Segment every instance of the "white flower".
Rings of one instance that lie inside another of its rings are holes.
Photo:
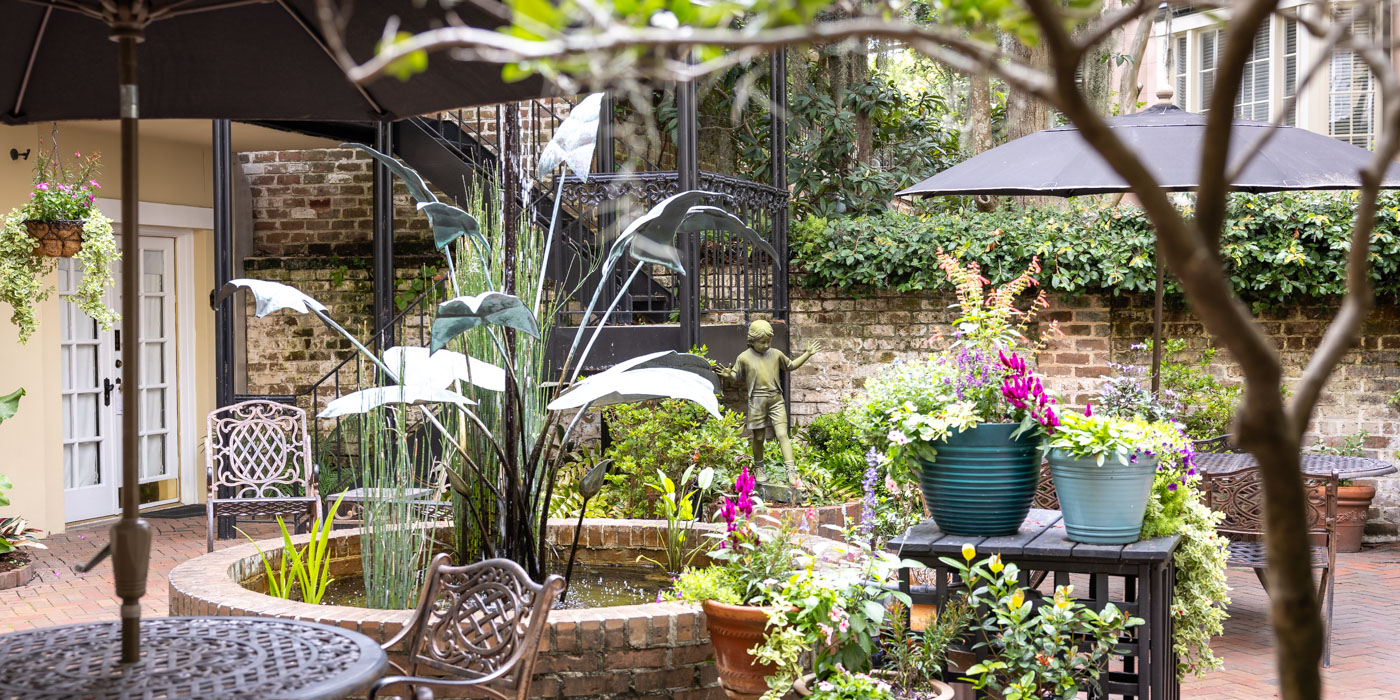
[[[650,21],[651,25],[657,28],[674,30],[679,27],[679,22],[677,17],[670,11],[663,11],[655,13],[651,16]]]
[[[826,692],[830,692],[834,690],[835,686],[828,681],[821,681],[817,684],[820,691]]]
[[[887,438],[889,442],[902,446],[910,443],[911,439],[898,429],[894,429],[889,432]]]

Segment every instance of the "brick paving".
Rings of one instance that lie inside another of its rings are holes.
[[[1331,669],[1323,670],[1329,699],[1400,699],[1400,594],[1400,543],[1369,548],[1358,554],[1340,555]],[[37,552],[38,570],[28,586],[0,592],[0,633],[37,627],[95,620],[116,620],[119,604],[113,596],[110,559],[88,574],[72,573],[71,565],[84,562],[107,540],[106,525],[77,527],[45,541],[51,549]],[[1184,683],[1183,698],[1258,700],[1279,696],[1272,670],[1271,635],[1267,620],[1267,599],[1251,571],[1233,568],[1229,575],[1233,601],[1223,637],[1216,640],[1216,650],[1224,659],[1226,668]],[[144,615],[167,615],[168,573],[176,564],[205,552],[203,517],[180,519],[150,520],[155,531],[148,594],[143,600]],[[274,535],[273,526],[254,525],[251,530],[256,538]],[[215,541],[218,549],[242,540]]]

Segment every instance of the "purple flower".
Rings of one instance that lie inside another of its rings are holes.
[[[1086,403],[1084,414],[1085,417],[1093,417],[1092,407],[1091,403]]]
[[[1168,485],[1168,490],[1174,492],[1177,490],[1178,486],[1177,482],[1173,482]]]

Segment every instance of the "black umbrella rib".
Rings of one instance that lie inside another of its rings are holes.
[[[321,49],[343,75],[344,68],[337,59],[334,53],[326,42],[324,37],[319,33],[293,8],[284,0],[276,0],[277,4],[294,20]],[[350,82],[370,106],[376,114],[384,115],[386,112],[361,84]]]
[[[199,0],[180,0],[169,5],[150,11],[150,22],[216,10],[222,10],[252,4],[266,4],[274,0],[228,0],[224,2],[212,3],[186,9],[180,9]]]
[[[53,8],[47,7],[34,38],[34,42],[17,92],[11,114],[17,117],[21,114],[24,100],[33,69],[36,63],[39,49],[42,43]]]
[[[49,10],[58,9],[77,13],[99,21],[106,22],[106,17],[102,12],[90,6],[71,0],[18,0],[24,3],[44,7]]]

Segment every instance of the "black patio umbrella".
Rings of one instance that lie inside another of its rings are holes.
[[[384,121],[436,111],[543,96],[542,80],[505,83],[498,65],[433,58],[428,71],[404,83],[389,78],[361,88],[349,82],[332,55],[333,42],[322,32],[316,0],[0,0],[0,24],[6,36],[0,43],[0,121],[11,124],[78,119],[121,119],[123,250],[138,250],[138,118]],[[122,662],[140,660],[140,599],[145,593],[151,534],[147,523],[139,518],[139,489],[122,489],[122,516],[110,534],[116,593],[122,600]],[[404,31],[422,31],[434,26],[433,4],[401,0],[376,0],[356,4],[343,29],[345,47],[358,61],[372,57],[387,20],[396,15]],[[132,390],[123,394],[123,484],[138,484],[140,393]],[[123,321],[140,328],[138,255],[123,258]],[[475,27],[498,27],[504,22],[477,2],[457,6],[458,16]],[[124,386],[137,387],[141,361],[138,343],[126,343],[121,356]],[[115,68],[117,83],[109,81]]]
[[[1127,182],[1082,138],[1077,127],[1070,125],[1043,130],[984,152],[897,193],[901,196],[963,195],[1028,196],[1071,196],[1130,192]],[[1279,127],[1232,184],[1230,189],[1249,192],[1358,189],[1361,184],[1359,174],[1373,156],[1369,151],[1333,138],[1298,128]],[[1188,112],[1170,104],[1156,104],[1134,114],[1108,118],[1105,122],[1136,153],[1164,190],[1193,191],[1200,185],[1199,170],[1207,120],[1206,115]],[[1275,126],[1267,122],[1234,120],[1230,143],[1230,162],[1236,162]],[[1160,256],[1156,256],[1152,381],[1154,394],[1160,386],[1164,271]],[[1400,165],[1390,165],[1381,187],[1400,188]],[[1157,95],[1165,102],[1170,100],[1170,91]]]

